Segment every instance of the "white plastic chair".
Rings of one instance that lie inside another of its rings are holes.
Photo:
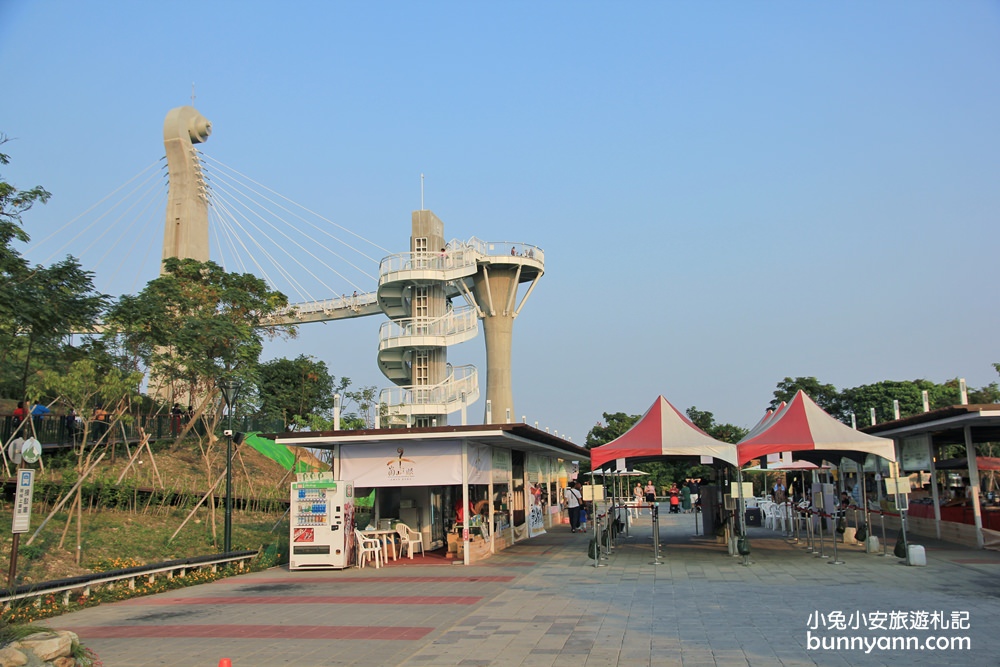
[[[422,540],[422,533],[411,529],[406,524],[400,523],[396,523],[396,530],[400,537],[401,544],[400,549],[400,558],[405,551],[410,559],[412,559],[414,546],[418,546],[422,556],[425,556]]]
[[[759,506],[763,516],[763,528],[774,529],[775,509],[774,503],[767,501],[762,501]]]
[[[382,559],[382,545],[378,539],[364,535],[360,530],[355,530],[356,536],[358,543],[358,563],[360,568],[364,568],[366,562],[374,562],[376,569],[380,568]]]

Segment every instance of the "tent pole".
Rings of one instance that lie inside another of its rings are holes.
[[[749,541],[746,532],[745,509],[745,505],[743,489],[742,472],[741,466],[737,465],[738,502],[737,504],[738,520],[740,527],[740,539],[744,541],[747,553],[742,554],[744,566],[748,566],[752,563],[749,559]]]

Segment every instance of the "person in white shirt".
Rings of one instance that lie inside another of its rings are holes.
[[[580,527],[580,514],[582,506],[582,494],[579,482],[572,482],[564,491],[565,499],[570,521],[571,528],[571,532],[575,533]]]

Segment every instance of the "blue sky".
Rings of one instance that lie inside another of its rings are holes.
[[[546,251],[546,273],[514,326],[514,411],[581,442],[603,411],[641,413],[661,394],[681,409],[694,405],[723,421],[751,427],[784,376],[811,375],[842,388],[883,380],[965,378],[974,388],[994,381],[999,319],[995,289],[1000,201],[1000,4],[993,2],[819,2],[444,3],[74,2],[0,2],[0,63],[7,74],[0,119],[12,162],[2,174],[20,188],[43,183],[53,200],[28,214],[26,225],[36,242],[53,233],[163,154],[162,123],[168,109],[192,102],[214,125],[205,153],[395,253],[407,250],[411,211],[420,207],[420,174],[425,174],[425,204],[445,222],[446,236],[533,243]],[[267,356],[313,355],[358,385],[389,385],[375,365],[379,318],[305,327],[297,340],[268,345]],[[484,364],[481,338],[450,351],[452,362]],[[95,269],[102,290],[136,291],[100,281],[115,271],[106,258]],[[123,265],[140,252],[111,253]],[[162,217],[149,237],[162,236]],[[41,248],[25,254],[44,262]],[[469,414],[481,419],[482,401]]]

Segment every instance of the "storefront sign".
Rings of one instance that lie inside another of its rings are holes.
[[[457,441],[426,443],[414,443],[410,441],[402,441],[398,444],[342,445],[341,450],[341,478],[353,481],[355,487],[390,487],[462,484],[462,465],[461,444]]]

